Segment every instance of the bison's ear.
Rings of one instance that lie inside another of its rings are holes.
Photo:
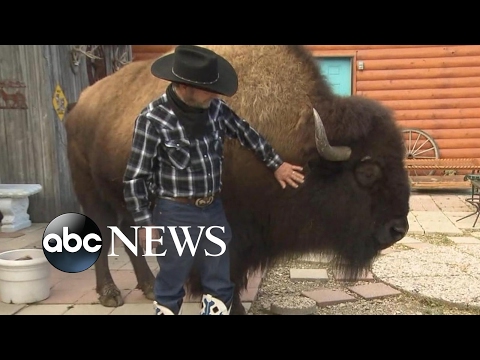
[[[356,166],[355,171],[355,176],[360,185],[367,187],[371,187],[375,183],[382,177],[382,171],[381,167],[377,163],[373,161],[368,157],[366,157]]]

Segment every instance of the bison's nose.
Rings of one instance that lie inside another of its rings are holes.
[[[385,232],[384,236],[379,237],[379,244],[382,249],[388,248],[400,240],[405,237],[409,229],[409,226],[407,218],[403,218],[401,219],[396,219],[389,222],[385,225]]]

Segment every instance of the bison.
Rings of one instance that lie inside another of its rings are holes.
[[[253,154],[233,140],[225,140],[222,200],[234,235],[231,247],[231,277],[237,286],[231,314],[245,314],[240,298],[251,272],[307,252],[330,254],[333,265],[353,278],[370,267],[381,251],[403,238],[407,234],[410,188],[403,161],[405,150],[402,135],[391,110],[374,100],[359,96],[342,97],[334,94],[308,49],[295,45],[269,46],[207,46],[230,61],[239,75],[239,91],[231,98],[224,98],[238,114],[250,122],[276,149],[284,160],[304,167],[305,181],[298,189],[280,187],[272,174]],[[124,205],[122,180],[129,155],[136,116],[145,106],[163,93],[168,83],[152,76],[150,69],[153,59],[131,63],[84,90],[65,120],[69,162],[74,189],[85,215],[93,219],[103,232],[104,246],[100,257],[95,265],[96,287],[102,305],[112,307],[123,305],[123,299],[111,276],[107,257],[111,236],[106,227],[116,225],[134,241],[133,220]],[[143,256],[135,257],[127,248],[138,282],[138,286],[149,300],[153,298],[154,277]],[[194,268],[188,284],[193,295],[201,295],[199,279]]]

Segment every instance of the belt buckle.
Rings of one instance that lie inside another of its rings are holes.
[[[200,208],[208,206],[213,203],[214,197],[215,196],[208,196],[210,197],[200,198],[196,199],[195,202],[195,206],[200,207]]]

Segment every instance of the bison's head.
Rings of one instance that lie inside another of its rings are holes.
[[[279,199],[276,216],[282,225],[276,229],[275,238],[285,242],[297,237],[296,247],[301,251],[312,251],[312,249],[333,254],[335,263],[353,276],[368,267],[380,251],[392,245],[404,237],[409,229],[408,220],[410,187],[403,163],[405,149],[401,134],[394,121],[391,112],[379,103],[369,99],[354,96],[346,98],[339,98],[332,100],[331,109],[324,112],[322,119],[314,109],[312,113],[316,126],[315,136],[317,154],[310,159],[306,167],[306,181],[298,190],[288,190],[288,197]],[[279,244],[279,249],[286,248],[285,244]]]

